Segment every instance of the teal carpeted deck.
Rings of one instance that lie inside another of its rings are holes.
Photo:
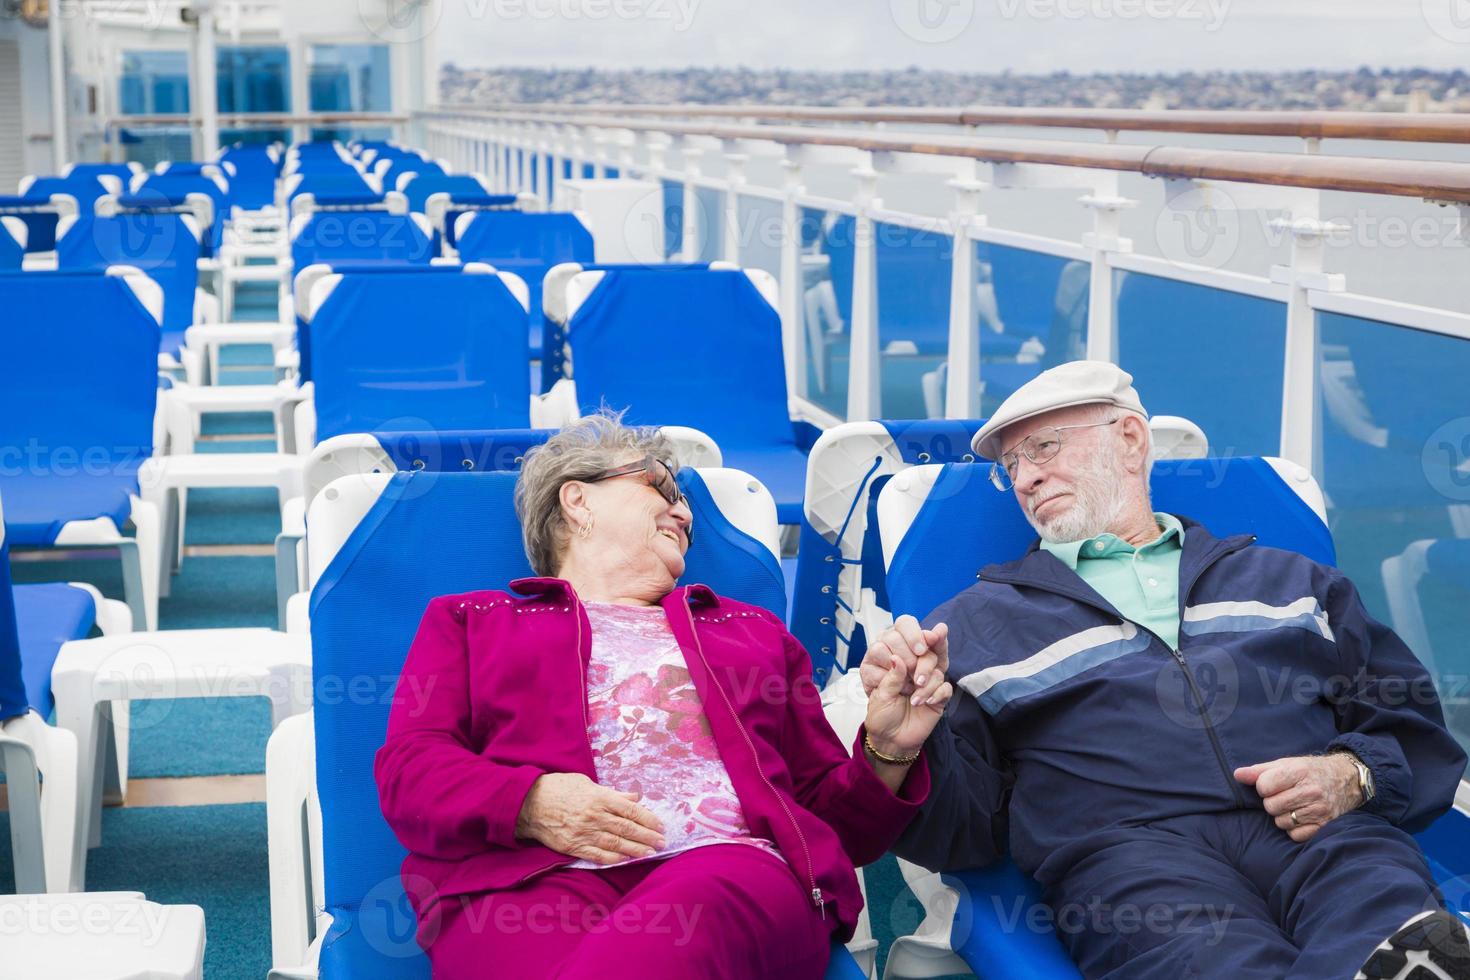
[[[205,910],[207,934],[206,977],[210,980],[264,980],[271,964],[265,805],[236,805],[105,809],[101,847],[89,853],[87,883],[88,890],[135,890],[158,902],[199,904]],[[132,708],[130,775],[135,778],[261,773],[270,729],[269,705],[263,698],[240,699],[186,699],[138,703]],[[169,597],[160,602],[160,626],[164,629],[276,625],[273,558],[187,556]],[[280,528],[274,490],[199,490],[190,493],[186,545],[270,544]],[[867,870],[866,884],[873,932],[880,943],[879,974],[891,938],[913,932],[922,913],[890,856]],[[12,565],[16,582],[87,581],[112,598],[122,598],[122,583],[115,559],[18,563]],[[200,442],[200,451],[273,451],[269,415],[212,416],[202,428],[206,435],[264,434],[260,441]],[[268,347],[234,347],[223,352],[222,365],[253,369],[222,371],[222,383],[259,383],[270,379]],[[14,891],[9,846],[0,846],[0,891]],[[266,319],[273,308],[241,302],[240,318]],[[8,841],[8,820],[0,811],[0,841]]]

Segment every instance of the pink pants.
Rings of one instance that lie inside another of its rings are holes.
[[[778,858],[753,846],[722,844],[702,847],[662,860],[596,870],[557,870],[514,889],[444,899],[439,930],[428,950],[436,980],[482,980],[489,977],[618,980],[622,978],[730,978],[734,980],[821,980],[828,962],[833,921],[819,917],[791,870]]]

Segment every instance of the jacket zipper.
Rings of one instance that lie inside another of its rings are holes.
[[[776,799],[792,826],[801,845],[806,864],[808,881],[811,887],[810,896],[813,906],[817,908],[825,921],[825,901],[817,884],[809,848],[804,834],[782,795],[776,789],[763,770],[753,742],[735,710],[727,694],[710,667],[702,647],[688,603],[684,600],[683,605],[694,641],[696,650],[704,666],[706,674],[715,688],[719,691],[727,709],[744,739],[758,774]]]
[[[1225,756],[1223,746],[1209,717],[1203,694],[1199,688],[1182,651],[1171,649],[1171,653],[1180,667],[1198,707],[1206,732],[1210,740],[1218,763],[1230,789],[1232,798],[1239,804],[1243,804],[1239,784],[1234,778]]]

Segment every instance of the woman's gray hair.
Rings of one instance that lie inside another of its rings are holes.
[[[658,428],[626,426],[621,421],[624,413],[605,409],[566,425],[543,445],[531,449],[525,456],[515,490],[516,513],[522,528],[525,551],[537,575],[549,576],[557,574],[570,530],[560,503],[560,489],[568,481],[590,479],[634,456],[656,456],[678,472],[673,444]]]

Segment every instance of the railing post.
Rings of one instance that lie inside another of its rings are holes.
[[[681,154],[686,178],[683,187],[683,221],[681,259],[685,262],[696,262],[700,259],[699,240],[703,223],[699,218],[699,203],[695,181],[700,176],[703,150],[683,141]]]
[[[874,170],[872,152],[863,152],[864,162],[851,172],[859,183],[856,199],[853,263],[852,319],[850,333],[849,385],[847,415],[848,420],[879,419],[881,410],[880,357],[878,343],[875,231],[872,211],[882,206],[877,194],[878,171]]]
[[[782,164],[783,171],[782,230],[780,262],[780,295],[783,344],[787,377],[787,392],[793,397],[805,397],[807,352],[803,337],[804,315],[804,279],[802,269],[801,210],[797,200],[803,192],[802,180],[803,174],[802,151],[800,147],[787,146]]]
[[[544,128],[538,128],[541,138],[537,143],[537,163],[539,170],[539,185],[541,194],[549,211],[551,208],[552,185],[551,180],[551,164],[550,143]]]
[[[591,134],[590,139],[592,148],[590,156],[593,167],[592,179],[604,179],[606,175],[606,156],[604,148],[607,138],[603,131],[597,130]]]
[[[986,225],[986,219],[978,213],[980,194],[991,185],[978,179],[979,165],[971,163],[964,168],[969,172],[947,182],[955,192],[955,203],[952,215],[952,276],[944,409],[945,417],[971,419],[980,417],[982,391],[980,337],[975,311],[975,245],[971,231]]]
[[[1316,314],[1310,303],[1309,290],[1340,292],[1346,287],[1343,275],[1324,272],[1327,238],[1347,229],[1342,225],[1320,220],[1320,192],[1313,191],[1288,216],[1271,221],[1271,227],[1292,234],[1290,266],[1272,266],[1271,280],[1289,286],[1286,320],[1280,450],[1280,456],[1307,468],[1321,481],[1319,369],[1320,340]]]
[[[1103,172],[1096,175],[1094,192],[1081,198],[1080,203],[1093,211],[1093,231],[1083,236],[1082,243],[1091,250],[1086,354],[1088,359],[1118,363],[1118,333],[1116,321],[1115,278],[1110,256],[1115,253],[1128,253],[1132,251],[1132,241],[1120,236],[1121,212],[1135,206],[1137,202],[1118,196],[1116,172]]]
[[[735,141],[724,141],[722,145],[727,166],[726,190],[724,197],[724,209],[722,257],[727,261],[739,264],[741,260],[741,249],[739,195],[746,182],[746,166],[750,156],[735,150],[738,145]]]

